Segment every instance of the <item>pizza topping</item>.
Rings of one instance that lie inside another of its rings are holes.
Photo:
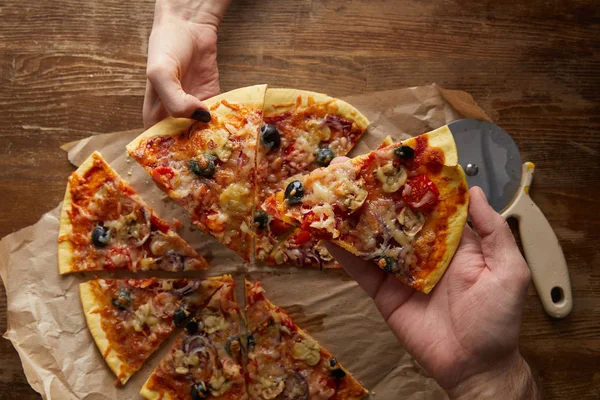
[[[273,380],[271,385],[267,387],[262,390],[261,395],[265,400],[270,400],[274,399],[282,393],[285,387],[285,382],[282,380]]]
[[[298,180],[295,180],[288,184],[286,188],[284,196],[287,201],[289,205],[292,205],[301,203],[304,196],[304,190],[302,182]]]
[[[283,391],[278,399],[285,400],[308,400],[309,394],[309,387],[307,382],[305,378],[299,373],[289,374],[285,380],[284,390]]]
[[[187,311],[184,307],[180,307],[175,313],[173,319],[175,325],[179,327],[180,326],[185,322],[189,315]]]
[[[269,151],[276,149],[280,147],[281,143],[280,133],[274,125],[266,124],[261,127],[261,133],[260,140],[263,146]]]
[[[337,360],[335,357],[333,357],[329,359],[328,364],[329,369],[333,378],[337,380],[344,378],[346,376],[346,372],[342,369]]]
[[[257,228],[257,229],[261,229],[261,230],[266,228],[269,221],[269,217],[267,213],[261,210],[255,210],[254,215],[254,222]]]
[[[220,330],[223,330],[227,328],[226,322],[222,315],[217,316],[211,315],[204,319],[204,329],[208,334],[212,334]]]
[[[152,326],[156,325],[159,321],[154,315],[154,311],[153,307],[152,300],[150,300],[138,308],[134,313],[135,319],[133,319],[132,324],[136,332],[141,332],[145,325]]]
[[[248,334],[246,339],[247,343],[248,350],[250,350],[256,346],[256,341],[253,334],[249,333],[251,334]]]
[[[92,232],[92,243],[97,247],[105,247],[110,240],[110,230],[103,226],[97,225]]]
[[[204,382],[200,381],[192,385],[191,390],[191,396],[192,400],[199,400],[207,398],[209,395],[209,391],[206,384]]]
[[[194,334],[198,332],[198,323],[195,319],[191,319],[186,325],[185,327],[186,331],[190,334]]]
[[[397,221],[402,225],[402,229],[405,234],[409,236],[414,237],[423,227],[425,223],[425,216],[418,212],[416,213],[408,207],[404,207],[400,213],[397,217]]]
[[[225,346],[226,351],[230,356],[235,357],[240,352],[241,348],[240,342],[238,336],[234,336],[229,338]]]
[[[324,167],[328,166],[333,159],[335,158],[335,154],[333,150],[329,147],[325,146],[321,147],[320,147],[316,150],[315,157],[316,161],[319,166]]]
[[[198,176],[205,177],[212,177],[216,170],[215,163],[215,156],[209,154],[205,154],[200,156],[197,160],[193,159],[189,161],[188,165],[191,171]]]
[[[131,294],[129,290],[125,288],[121,288],[118,292],[118,296],[112,299],[111,301],[114,306],[120,309],[125,309],[131,305],[132,303]]]
[[[117,237],[124,242],[131,238],[135,240],[135,245],[139,247],[148,239],[151,233],[151,221],[149,212],[145,208],[139,207],[134,210],[129,214],[122,216],[116,220],[105,222],[106,227],[114,231]]]
[[[306,337],[299,342],[295,342],[293,346],[292,353],[294,358],[296,359],[305,361],[309,366],[314,366],[318,364],[320,359],[320,347],[318,343],[310,338]]]
[[[393,273],[394,271],[395,262],[394,261],[391,257],[387,256],[382,256],[377,262],[378,266],[379,266],[387,272],[389,272]]]
[[[403,200],[407,203],[414,209],[425,209],[435,205],[439,198],[439,191],[433,182],[425,175],[421,175],[409,180],[406,184],[402,194]]]
[[[234,148],[232,143],[229,137],[229,132],[222,129],[211,131],[210,140],[209,138],[208,142],[207,154],[204,155],[205,158],[215,157],[224,162],[228,161],[232,153]]]
[[[408,146],[401,146],[394,149],[394,154],[398,157],[405,160],[409,160],[414,158],[414,149]]]
[[[249,198],[250,191],[246,184],[247,183],[233,183],[226,187],[220,195],[219,198],[219,203],[224,210],[233,213],[240,213],[249,212],[252,206],[252,204]]]
[[[376,174],[377,177],[382,184],[382,190],[387,193],[392,193],[398,190],[406,183],[408,176],[407,172],[405,168],[401,166],[398,168],[395,167],[392,162],[387,162],[382,166],[377,169]]]

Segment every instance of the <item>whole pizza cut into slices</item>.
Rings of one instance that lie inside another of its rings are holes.
[[[261,206],[267,213],[311,232],[314,236],[330,240],[354,254],[371,261],[415,289],[428,293],[442,276],[457,248],[467,218],[468,200],[468,189],[463,170],[457,163],[458,157],[452,134],[446,126],[426,134],[384,147],[342,163],[318,169],[308,175],[289,183],[286,189],[267,199]]]
[[[370,122],[355,108],[345,102],[320,93],[289,89],[270,89],[266,91],[263,122],[257,148],[257,167],[258,205],[281,189],[291,180],[320,167],[327,166],[334,157],[346,155],[361,137]],[[328,263],[332,260],[326,249],[306,231],[293,232],[293,227],[266,214],[261,210],[256,210],[254,217],[256,236],[256,258],[268,264],[323,265]]]
[[[127,269],[133,271],[158,270],[175,271],[208,269],[208,263],[162,220],[154,212],[135,192],[103,159],[99,153],[95,152],[70,176],[61,210],[58,251],[59,272],[63,274],[80,271]]]
[[[183,325],[188,317],[206,304],[211,297],[223,284],[219,278],[201,280],[173,279],[146,279],[107,280],[101,279],[90,281],[80,284],[80,296],[88,327],[105,361],[117,377],[116,385],[124,385],[133,373],[139,370],[146,360],[173,331],[177,325]]]
[[[264,295],[264,290],[259,282],[246,282],[246,314],[248,330],[247,344],[248,350],[247,376],[249,397],[253,400],[292,399],[320,399],[359,400],[368,398],[368,391],[325,349],[316,341],[296,325],[292,319],[280,308],[272,304]]]
[[[214,399],[228,400],[247,399],[245,379],[242,364],[242,348],[240,338],[240,311],[234,297],[234,282],[230,279],[214,294],[206,307],[200,310],[186,323],[184,332],[181,333],[167,355],[153,372],[141,390],[141,395],[147,399],[175,399],[179,400]]]
[[[127,146],[128,153],[142,165],[158,186],[190,213],[193,222],[206,233],[211,235],[234,251],[248,262],[252,251],[252,213],[255,203],[255,160],[256,144],[263,116],[263,105],[266,85],[258,85],[232,91],[203,101],[210,109],[212,120],[208,123],[182,118],[167,118],[146,131]]]

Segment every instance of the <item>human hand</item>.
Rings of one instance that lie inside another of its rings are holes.
[[[470,190],[469,214],[474,230],[466,225],[458,250],[444,275],[429,296],[403,284],[390,274],[330,243],[326,244],[332,255],[372,298],[387,323],[400,342],[407,350],[453,398],[511,398],[536,399],[538,394],[530,369],[519,353],[518,342],[523,305],[530,278],[530,273],[505,220],[491,208],[480,188],[475,187]]]
[[[217,28],[229,4],[229,0],[156,0],[154,21],[148,47],[147,81],[143,109],[143,121],[146,129],[168,116],[194,118],[204,122],[210,121],[210,114],[201,100],[214,96],[220,92],[217,59]]]

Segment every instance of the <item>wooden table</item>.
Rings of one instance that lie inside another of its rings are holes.
[[[471,1],[275,0],[235,1],[220,29],[219,58],[222,90],[258,83],[318,90],[337,96],[433,83],[470,92],[496,122],[513,135],[525,159],[535,161],[538,168],[531,193],[560,238],[570,270],[575,307],[566,320],[552,320],[545,314],[533,288],[529,290],[520,342],[523,353],[537,371],[547,398],[600,398],[600,232],[600,121],[598,104],[600,88],[600,13],[593,1],[552,2],[533,0],[527,2]],[[0,237],[29,225],[62,200],[66,179],[72,169],[59,145],[94,134],[141,127],[141,109],[144,93],[147,44],[153,16],[153,0],[144,1],[4,0],[0,6],[0,189],[4,202],[0,218]],[[7,340],[0,340],[0,399],[40,398],[26,382],[17,354]],[[6,329],[6,298],[0,288],[0,330]]]

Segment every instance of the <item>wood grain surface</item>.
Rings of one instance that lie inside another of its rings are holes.
[[[570,271],[575,307],[567,320],[552,320],[545,314],[532,286],[529,291],[521,334],[521,350],[537,372],[547,399],[600,399],[600,214],[596,209],[600,204],[600,10],[596,1],[477,1],[439,0],[427,1],[335,0],[235,0],[219,32],[219,62],[222,90],[259,83],[321,91],[337,96],[433,83],[469,92],[498,124],[514,136],[525,159],[536,162],[537,169],[531,194],[550,221],[560,239]],[[1,0],[0,7],[0,191],[2,198],[0,237],[31,224],[62,200],[66,178],[73,171],[59,145],[91,135],[141,127],[141,110],[144,92],[147,43],[152,21],[153,1]],[[7,340],[0,340],[0,399],[39,399],[26,380],[17,354]],[[0,297],[0,330],[6,330],[6,298],[2,287]]]

